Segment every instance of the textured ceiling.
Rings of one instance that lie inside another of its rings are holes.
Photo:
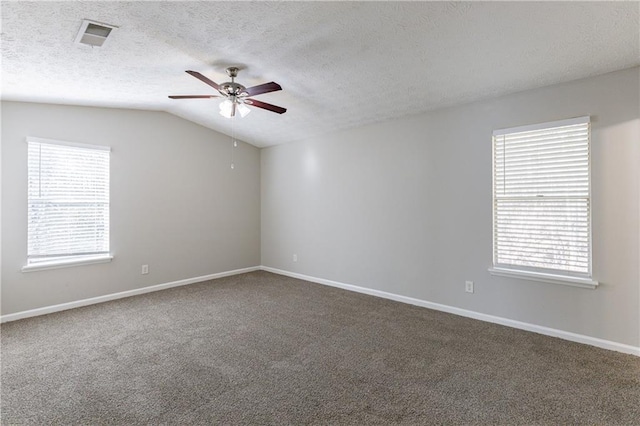
[[[248,117],[234,119],[234,132],[240,138],[259,147],[295,141],[327,132],[617,70],[640,64],[639,2],[259,2],[1,2],[2,99],[163,110],[230,135],[231,121],[218,115],[217,100],[168,100],[169,94],[212,94],[214,90],[183,71],[196,69],[218,83],[228,80],[223,69],[230,64],[244,67],[237,81],[248,86],[276,80],[284,90],[255,98],[289,108],[283,116],[254,108]],[[119,26],[102,49],[73,44],[83,18]]]

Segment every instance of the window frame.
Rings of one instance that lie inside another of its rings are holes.
[[[35,262],[29,262],[29,251],[27,242],[26,264],[21,268],[22,272],[28,272],[69,267],[83,265],[112,262],[113,257],[111,250],[111,235],[110,228],[111,218],[109,213],[109,230],[107,238],[108,248],[107,252],[90,255],[82,255],[59,257],[53,257],[52,260],[42,260]],[[29,143],[33,143],[73,147],[77,148],[111,152],[110,146],[95,145],[28,136],[25,140],[28,152]],[[110,213],[111,196],[110,189],[110,154],[109,157],[109,178],[107,191],[108,195],[108,208]],[[28,187],[29,166],[27,163],[27,185]],[[27,187],[27,209],[29,205],[29,196]],[[27,211],[27,220],[29,220],[29,212]],[[27,241],[28,239],[28,228],[27,230]],[[27,152],[27,159],[30,157]]]
[[[591,125],[590,116],[582,116],[568,119],[495,130],[492,135],[492,238],[492,266],[488,269],[492,275],[523,279],[593,289],[597,287],[599,283],[593,279],[593,263],[592,254],[593,250],[592,209],[591,160]],[[511,134],[556,128],[577,124],[588,124],[587,149],[588,163],[587,167],[588,177],[588,192],[587,196],[588,206],[588,273],[582,273],[547,269],[540,267],[500,264],[496,262],[496,198],[496,162],[495,158],[496,144],[496,137]]]

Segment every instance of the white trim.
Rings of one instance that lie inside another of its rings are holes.
[[[551,127],[560,127],[573,125],[577,124],[581,124],[590,123],[590,116],[582,116],[573,118],[543,123],[534,124],[502,129],[498,129],[493,131],[493,136],[500,136],[511,133],[519,133],[523,132],[534,131],[544,129]]]
[[[111,151],[111,148],[108,146],[87,144],[74,142],[43,138],[28,136],[26,138],[26,142],[31,143],[38,143],[60,145],[88,149],[107,151]]]
[[[531,271],[510,269],[507,268],[493,267],[488,269],[491,275],[523,279],[548,283],[565,285],[582,288],[595,289],[599,284],[599,282],[588,278],[575,277]]]
[[[273,273],[316,283],[383,298],[427,308],[466,317],[519,329],[589,345],[601,348],[634,355],[640,357],[640,345],[638,347],[593,337],[533,324],[523,322],[468,310],[387,292],[324,279],[264,266],[261,266],[262,270]]]
[[[166,289],[220,278],[235,275],[256,271],[262,269],[258,266],[255,266],[196,277],[135,289],[91,298],[49,306],[0,316],[0,323],[38,316],[80,307],[86,306],[119,299],[162,290]]]
[[[481,313],[464,309],[382,291],[315,277],[264,266],[255,266],[197,277],[115,293],[107,295],[49,306],[0,316],[0,323],[3,323],[100,303],[181,286],[260,270],[325,285],[423,307],[479,320],[511,327],[606,349],[634,355],[640,357],[640,347],[633,346],[602,339],[500,317]]]
[[[102,263],[108,263],[112,261],[113,257],[112,255],[100,255],[98,256],[84,257],[71,259],[51,261],[50,262],[44,261],[26,265],[21,268],[21,272],[32,272],[46,270],[63,268]]]

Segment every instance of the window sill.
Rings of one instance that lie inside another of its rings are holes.
[[[491,275],[509,277],[549,283],[592,289],[595,289],[599,283],[591,279],[585,278],[565,276],[545,273],[536,272],[493,267],[488,269]]]
[[[42,262],[22,267],[22,272],[31,272],[44,270],[64,268],[85,265],[103,263],[108,263],[112,261],[113,257],[112,255],[104,255],[100,256],[89,257],[85,258],[61,261]]]

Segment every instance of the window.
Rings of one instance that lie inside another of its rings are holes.
[[[591,259],[590,182],[590,121],[588,116],[536,125],[493,131],[493,267],[490,271],[498,275],[508,275],[594,288],[598,284],[592,280]]]
[[[90,263],[110,260],[109,249],[109,171],[110,149],[106,147],[79,144],[36,138],[27,138],[28,148],[28,215],[27,238],[27,265],[22,270],[42,269],[80,263]]]

